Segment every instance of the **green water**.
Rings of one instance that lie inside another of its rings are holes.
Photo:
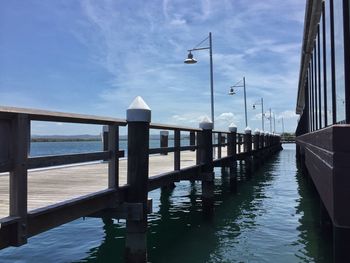
[[[310,182],[298,172],[295,157],[295,145],[284,145],[285,149],[273,157],[249,180],[244,176],[244,163],[236,168],[239,176],[238,193],[230,193],[228,176],[221,173],[221,169],[215,170],[215,216],[211,221],[203,216],[201,205],[201,190],[200,183],[180,182],[174,190],[165,191],[155,190],[148,195],[153,198],[154,212],[149,216],[148,249],[149,262],[192,262],[302,262],[332,262],[332,243],[331,234],[321,229],[318,224],[319,206],[317,196]],[[19,248],[10,248],[0,251],[0,262],[123,262],[125,227],[125,221],[107,223],[101,219],[80,219],[30,239],[28,244]]]

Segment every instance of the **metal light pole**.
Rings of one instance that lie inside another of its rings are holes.
[[[245,119],[246,127],[248,127],[247,114],[247,110],[246,95],[246,88],[245,81],[245,77],[243,77],[243,82],[244,92],[244,96],[245,112]]]
[[[264,116],[265,118],[264,109],[264,102],[262,97],[259,104],[259,102],[254,103],[253,105],[253,109],[255,109],[256,105],[261,105],[261,112],[262,116],[261,114],[262,126],[262,131],[264,131]]]
[[[189,54],[188,53],[188,58],[184,60],[184,63],[189,64],[193,64],[197,63],[197,60],[193,58],[192,51],[207,50],[209,50],[210,62],[210,81],[211,101],[211,120],[214,126],[214,92],[213,73],[213,67],[212,48],[212,36],[211,32],[209,32],[209,36],[203,40],[193,48],[188,50]],[[209,46],[207,47],[197,47],[200,46],[205,40],[209,40]]]
[[[275,113],[273,113],[274,127],[273,133],[277,132],[276,131],[276,129],[275,124],[276,126],[275,119]]]
[[[243,85],[239,85],[239,83],[242,81],[237,82],[237,83],[230,87],[230,90],[229,95],[234,95],[235,93],[234,88],[239,87],[243,87],[244,89],[244,97],[245,113],[245,123],[247,128],[248,126],[247,110],[246,95],[246,90],[245,77],[243,77]]]
[[[281,117],[282,131],[282,136],[281,134],[282,137],[282,141],[284,138],[284,121],[283,117]]]
[[[272,121],[271,108],[269,108],[269,114],[270,128],[270,132],[272,132]]]

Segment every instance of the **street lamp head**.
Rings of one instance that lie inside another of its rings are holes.
[[[232,95],[236,94],[233,87],[231,87],[229,93],[227,94]]]
[[[189,64],[193,64],[197,63],[197,59],[196,61],[193,57],[193,53],[192,55],[191,51],[189,51],[187,59],[184,60],[184,63]]]

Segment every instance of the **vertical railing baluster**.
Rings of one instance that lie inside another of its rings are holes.
[[[174,170],[180,170],[181,156],[180,145],[181,147],[181,133],[179,129],[175,129],[177,130],[174,130],[174,149],[175,147],[174,156]]]
[[[160,147],[163,148],[168,148],[168,138],[169,132],[167,131],[160,131]],[[161,151],[161,155],[168,155],[168,152],[166,151],[162,152]]]
[[[27,202],[28,198],[28,176],[27,165],[30,143],[30,121],[27,114],[17,114],[14,118],[12,124],[12,136],[11,141],[12,145],[11,150],[11,155],[13,162],[13,168],[10,172],[10,216],[19,218],[17,226],[13,235],[14,239],[11,243],[15,246],[24,245],[27,241],[27,214],[28,206]]]
[[[217,133],[218,143],[218,153],[217,158],[220,159],[222,155],[222,136],[221,132],[219,132]]]
[[[112,124],[108,126],[108,138],[107,142],[108,142],[107,146],[110,153],[110,158],[108,164],[108,188],[113,189],[117,189],[119,186],[119,159],[118,155],[119,149],[119,126],[115,124]]]

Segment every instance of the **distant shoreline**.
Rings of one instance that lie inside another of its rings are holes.
[[[31,142],[81,142],[98,141],[102,141],[101,139],[97,138],[85,138],[87,139],[81,138],[55,138],[33,138],[32,137]]]

